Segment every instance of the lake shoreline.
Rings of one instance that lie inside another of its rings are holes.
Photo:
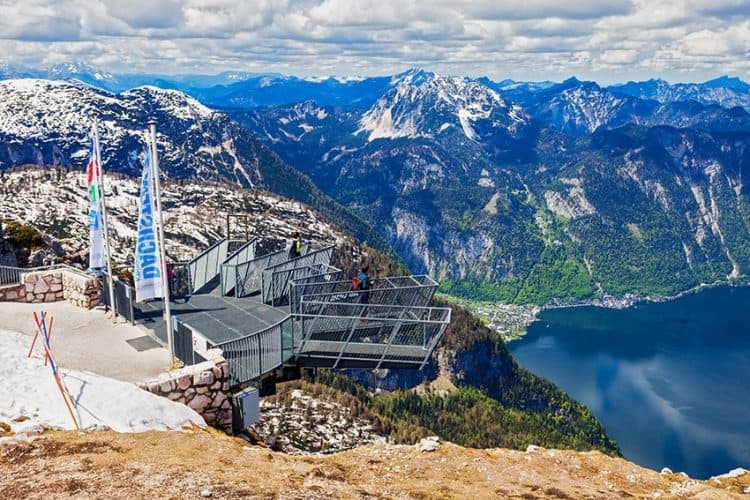
[[[561,309],[585,307],[595,307],[607,309],[625,309],[640,304],[669,302],[710,289],[724,286],[733,287],[750,287],[750,276],[744,275],[731,280],[718,280],[712,283],[703,283],[691,288],[671,295],[661,296],[644,296],[633,294],[627,294],[620,296],[611,295],[574,301],[558,300],[542,305],[527,304],[523,305],[498,303],[470,300],[443,294],[439,294],[443,299],[466,308],[482,320],[485,325],[499,335],[506,344],[525,338],[530,325],[539,320],[539,316],[543,311]]]
[[[531,325],[523,339],[508,346],[515,360],[530,371],[549,380],[592,411],[619,445],[625,457],[641,465],[659,470],[663,467],[686,472],[693,477],[706,477],[727,469],[750,464],[749,444],[746,429],[747,401],[750,394],[744,374],[750,354],[746,306],[750,297],[750,289],[744,279],[701,286],[669,297],[654,297],[636,302],[644,307],[556,307],[539,314],[539,320]]]
[[[624,309],[642,303],[660,303],[672,301],[693,294],[709,289],[725,286],[732,287],[745,287],[750,286],[750,276],[744,275],[731,280],[718,280],[712,283],[702,283],[689,289],[681,291],[672,295],[662,296],[643,296],[632,294],[626,294],[622,296],[618,296],[606,295],[600,298],[586,299],[574,302],[547,303],[540,307],[540,312],[546,310],[579,307],[601,307],[611,309]]]

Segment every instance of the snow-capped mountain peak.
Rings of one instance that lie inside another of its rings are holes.
[[[152,101],[161,109],[168,112],[175,117],[187,120],[199,118],[207,119],[211,117],[215,112],[192,97],[180,91],[168,89],[164,89],[154,86],[147,85],[132,89],[122,93],[121,96],[148,99]]]
[[[33,79],[0,81],[0,136],[7,146],[0,154],[0,168],[26,164],[49,165],[68,165],[83,164],[88,153],[88,135],[94,120],[98,120],[104,168],[134,175],[140,170],[139,154],[143,149],[148,120],[156,118],[160,156],[164,166],[174,177],[222,178],[244,185],[256,185],[262,178],[252,154],[244,157],[238,150],[238,143],[248,141],[227,117],[208,108],[182,92],[151,87],[139,87],[117,95],[77,81],[60,81]]]
[[[489,121],[492,127],[503,127],[514,133],[519,124],[527,124],[528,118],[519,106],[510,105],[495,91],[472,79],[457,77],[436,76],[418,69],[398,75],[398,84],[378,100],[362,117],[359,128],[355,133],[368,133],[368,141],[385,138],[393,139],[403,137],[430,137],[454,127],[460,129],[467,138],[475,141],[481,138],[474,126],[476,122]]]
[[[412,68],[401,73],[391,76],[391,85],[396,86],[405,83],[415,85],[419,85],[437,76],[435,73],[426,71],[418,68]]]

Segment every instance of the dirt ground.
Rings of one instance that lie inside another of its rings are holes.
[[[521,499],[544,498],[750,498],[750,473],[700,482],[679,474],[661,474],[597,452],[577,452],[538,449],[527,452],[507,450],[474,450],[443,443],[435,452],[421,452],[414,446],[372,445],[328,456],[292,456],[274,452],[212,431],[196,430],[188,433],[158,432],[139,434],[118,434],[110,431],[88,432],[51,432],[30,443],[0,445],[0,499],[49,498],[316,498],[417,498],[516,498]]]

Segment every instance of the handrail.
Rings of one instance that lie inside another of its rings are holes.
[[[262,270],[261,277],[262,302],[275,304],[276,301],[286,296],[289,292],[289,285],[291,277],[295,269],[297,269],[321,264],[328,265],[331,259],[335,245],[332,245],[309,251],[303,255],[277,264],[271,265]]]
[[[255,254],[258,238],[253,237],[237,249],[222,262],[220,272],[221,290],[223,295],[228,295],[234,289],[236,289],[238,272],[237,268],[241,263],[249,261],[255,258]]]
[[[262,289],[262,273],[264,269],[274,265],[289,261],[287,251],[282,249],[278,251],[258,256],[251,260],[237,265],[235,295],[237,297],[243,297],[249,295]],[[309,247],[308,243],[303,243],[301,250],[304,255]]]
[[[298,317],[336,317],[349,316],[361,319],[384,319],[403,318],[403,313],[410,313],[414,319],[418,319],[421,321],[442,321],[446,317],[450,317],[450,308],[430,306],[431,307],[417,306],[410,306],[379,304],[368,304],[337,302],[313,301],[307,301],[303,299],[303,304],[307,306],[319,306],[321,310],[330,309],[336,311],[341,310],[347,314],[325,314],[321,312],[302,312],[294,315]],[[426,315],[428,319],[419,319],[417,315]],[[434,320],[433,315],[442,316]],[[362,312],[361,314],[355,314],[358,310]]]
[[[0,286],[16,284],[18,285],[22,284],[21,279],[21,275],[33,272],[64,270],[86,277],[93,277],[97,275],[69,265],[64,263],[59,263],[43,266],[28,267],[8,266],[0,266]]]
[[[287,316],[279,322],[240,338],[224,342],[213,346],[222,350],[223,354],[229,365],[230,386],[236,387],[250,381],[257,379],[266,373],[279,367],[294,355],[293,346],[293,329],[291,316]]]
[[[188,267],[190,276],[192,291],[194,293],[204,286],[219,274],[221,262],[225,261],[228,245],[228,240],[223,238],[199,254],[188,263]]]
[[[297,322],[299,334],[295,336],[295,351],[298,357],[328,360],[333,368],[338,368],[342,361],[371,362],[379,369],[384,363],[418,365],[423,368],[450,322],[451,312],[450,308],[349,304],[321,302],[313,305],[323,308],[315,312],[295,315]]]
[[[245,262],[253,259],[258,240],[257,236],[252,238],[239,247],[233,252],[227,256],[221,265],[233,265],[241,262]]]
[[[295,314],[300,311],[300,305],[301,301],[357,302],[361,302],[362,296],[367,295],[369,304],[400,304],[406,306],[425,306],[429,304],[438,288],[438,284],[428,276],[424,275],[380,278],[377,282],[379,286],[365,290],[351,290],[351,281],[308,283],[291,282],[291,311]],[[410,280],[416,284],[405,286],[399,286],[398,282],[404,282]],[[424,284],[419,284],[420,280]]]
[[[421,287],[437,287],[440,285],[428,275],[409,275],[407,276],[395,276],[370,278],[371,282],[381,284],[378,288],[401,288],[405,285],[394,284],[398,281],[409,279],[416,282],[405,286],[412,287],[418,286]],[[318,284],[332,289],[330,292],[320,292],[323,293],[333,293],[350,290],[351,284],[351,280],[339,280],[335,281],[310,282],[302,284],[312,286]],[[375,287],[370,288],[375,290]]]

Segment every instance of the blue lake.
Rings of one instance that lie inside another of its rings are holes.
[[[701,479],[740,467],[750,469],[750,288],[721,287],[686,296],[673,302],[642,304],[623,310],[583,307],[547,310],[529,327],[527,336],[508,345],[516,360],[529,370],[550,380],[591,409],[604,425],[609,435],[617,441],[625,458],[658,471],[665,466]]]

